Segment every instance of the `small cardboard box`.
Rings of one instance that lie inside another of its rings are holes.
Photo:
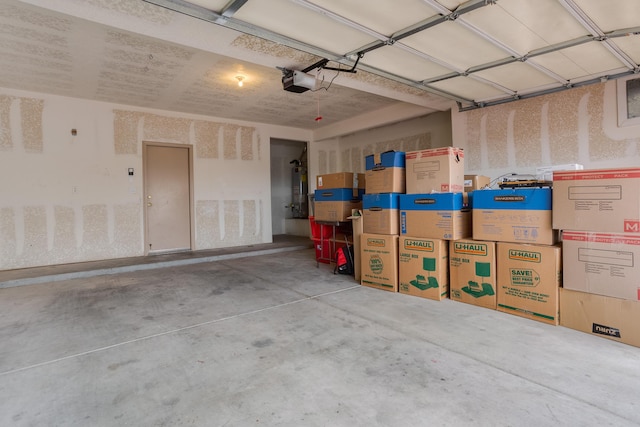
[[[470,205],[467,193],[435,193],[431,194],[412,194],[400,195],[400,235],[438,239],[455,240],[466,238],[470,238],[472,234]]]
[[[562,231],[564,272],[563,286],[568,289],[630,300],[640,300],[640,236],[618,233],[600,233],[581,231]]]
[[[358,210],[362,208],[361,200],[364,190],[358,190],[358,196],[354,198],[352,188],[339,189],[316,190],[314,195],[315,199],[315,221],[319,222],[323,221],[328,222],[342,222],[347,221],[353,210]]]
[[[526,243],[552,245],[557,242],[557,232],[552,229],[552,197],[550,188],[521,188],[517,189],[479,190],[473,192],[473,210],[473,240],[488,240],[519,243]]]
[[[496,242],[470,240],[464,239],[451,242],[449,246],[450,280],[450,299],[493,309],[497,308],[496,285]]]
[[[389,193],[405,193],[405,152],[388,151],[387,152],[366,156],[365,160],[366,166],[365,181],[366,179],[366,194]]]
[[[559,319],[559,290],[562,278],[562,266],[561,245],[549,246],[498,242],[497,247],[497,310],[554,325],[558,325]]]
[[[325,189],[346,188],[365,189],[365,174],[345,172],[338,173],[319,175],[316,178],[316,188],[320,190]]]
[[[561,230],[575,230],[620,233],[640,233],[640,168],[583,170],[569,171],[557,171],[553,173],[553,228]]]
[[[398,292],[398,236],[372,234],[364,233],[361,237],[361,284],[365,286],[371,287],[393,292]]]
[[[365,194],[363,197],[363,227],[364,233],[380,234],[399,235],[399,193],[385,193],[383,194]]]
[[[360,251],[361,241],[361,236],[363,233],[363,219],[361,210],[353,210],[352,215],[347,219],[350,219],[352,223],[352,229],[353,237],[352,235],[354,250],[354,277],[357,282],[360,282],[361,278],[361,264],[360,259],[361,255]]]
[[[399,242],[399,292],[415,296],[436,300],[441,300],[448,297],[449,285],[449,277],[448,266],[449,262],[448,241],[440,239],[430,239],[406,237],[400,237]]]
[[[464,192],[470,192],[476,190],[487,188],[489,187],[491,179],[487,176],[479,175],[464,175]]]
[[[560,291],[560,325],[569,328],[635,346],[640,348],[640,302],[604,296],[571,290],[563,288]]]
[[[406,152],[406,194],[421,194],[435,192],[463,192],[464,188],[464,152],[462,148],[446,147],[430,149],[418,151]]]

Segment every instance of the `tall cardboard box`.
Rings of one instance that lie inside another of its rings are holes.
[[[569,328],[634,346],[640,347],[640,302],[627,300],[571,290],[563,288],[560,291],[560,325]]]
[[[552,230],[552,192],[550,188],[518,188],[514,189],[486,190],[474,190],[472,199],[473,205],[472,213],[473,221],[473,240],[488,240],[519,243],[526,243],[552,245],[557,242],[557,231]]]
[[[361,236],[363,232],[362,210],[354,210],[351,216],[347,218],[350,219],[352,223],[352,236],[353,240],[354,252],[354,279],[359,283],[361,279],[361,259],[360,261],[361,253]]]
[[[561,230],[575,230],[620,233],[640,233],[640,168],[625,168],[623,169],[602,169],[592,170],[558,171],[553,173],[553,228]]]
[[[446,147],[406,152],[406,194],[421,194],[435,192],[464,192],[464,152],[462,148]]]
[[[365,194],[363,197],[363,229],[365,233],[399,235],[399,193],[384,193],[382,194]]]
[[[448,240],[405,237],[400,237],[399,242],[399,292],[415,296],[436,300],[441,300],[448,297],[449,284],[448,263],[449,265]]]
[[[412,194],[400,195],[400,235],[438,239],[455,240],[472,237],[470,202],[467,193],[435,193],[431,194]]]
[[[559,290],[562,278],[562,263],[561,246],[548,246],[498,242],[497,247],[497,310],[557,326],[559,322]]]
[[[496,290],[496,242],[484,241],[477,241],[469,239],[464,239],[451,242],[449,246],[450,278],[450,299],[496,310],[497,303]]]
[[[568,289],[636,301],[640,300],[640,235],[631,235],[619,233],[601,233],[581,231],[562,231],[563,248],[564,274],[563,286]]]
[[[326,189],[344,188],[361,189],[365,189],[365,174],[345,172],[336,173],[319,175],[316,178],[316,188],[321,190]]]
[[[343,188],[337,189],[315,190],[314,199],[315,220],[318,222],[346,222],[354,209],[358,210],[362,208],[361,200],[364,190],[358,190],[357,196],[354,197],[352,188]]]
[[[405,193],[405,152],[388,151],[383,153],[378,153],[364,157],[366,170],[365,176],[366,184],[365,190],[366,194],[389,193]]]
[[[393,292],[398,292],[398,236],[372,234],[364,233],[361,237],[361,284],[366,286]]]

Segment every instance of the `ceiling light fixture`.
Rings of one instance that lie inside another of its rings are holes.
[[[243,82],[245,78],[245,77],[241,75],[238,75],[235,77],[238,81],[238,85],[239,87],[243,87]]]

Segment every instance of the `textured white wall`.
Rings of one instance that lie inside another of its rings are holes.
[[[616,81],[576,88],[553,94],[461,113],[456,110],[452,111],[453,138],[457,145],[465,149],[465,164],[467,173],[487,175],[495,180],[504,174],[535,174],[536,167],[569,164],[581,164],[587,169],[633,166],[640,164],[640,126],[621,128],[617,126]]]
[[[4,89],[0,89],[0,261],[0,270],[36,266],[144,255],[142,140],[194,145],[194,207],[195,249],[226,247],[271,241],[270,146],[271,137],[304,140],[310,137],[309,132],[248,122],[230,122],[214,118],[178,114],[164,111],[135,109],[119,105]],[[133,177],[128,176],[127,171],[131,166],[136,171]],[[71,129],[77,129],[77,136],[71,135]]]

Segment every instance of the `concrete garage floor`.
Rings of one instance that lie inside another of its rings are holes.
[[[313,249],[307,247],[260,255],[174,265],[158,268],[82,277],[0,289],[0,425],[49,426],[577,426],[640,426],[640,349],[561,327],[555,327],[449,300],[438,302],[359,286],[351,277],[334,275],[329,265],[316,266]]]

